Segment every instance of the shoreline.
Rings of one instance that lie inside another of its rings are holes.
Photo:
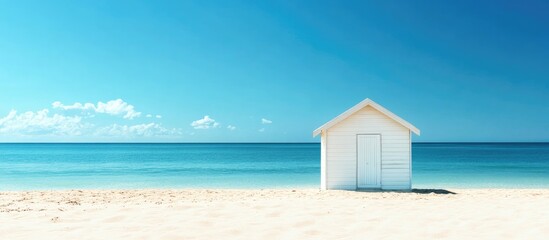
[[[385,192],[398,192],[409,193],[420,192],[428,190],[466,191],[473,190],[542,190],[540,191],[549,190],[549,187],[540,186],[524,187],[518,187],[514,186],[506,187],[448,187],[412,188],[412,190],[384,190],[376,189],[368,190],[370,189],[360,190],[321,190],[317,187],[302,186],[304,187],[267,187],[263,188],[251,187],[248,188],[244,187],[240,188],[230,187],[225,188],[213,187],[215,188],[207,187],[171,187],[159,188],[153,187],[149,188],[145,187],[141,188],[69,188],[47,189],[14,189],[16,190],[8,189],[0,189],[0,193],[42,192],[58,192],[81,191],[165,191],[198,191],[202,190],[223,191],[257,191],[278,190],[282,191],[287,190],[310,191],[315,191],[328,192],[333,191],[356,192],[376,192],[380,193]]]
[[[35,191],[0,191],[0,239],[101,239],[108,235],[110,239],[199,239],[226,238],[249,239],[292,239],[385,238],[394,239],[440,238],[459,239],[468,238],[539,239],[549,234],[549,189],[452,189],[442,191],[400,192],[391,191],[373,192],[362,192],[335,190],[322,191],[317,189],[160,189],[118,190],[57,190]]]

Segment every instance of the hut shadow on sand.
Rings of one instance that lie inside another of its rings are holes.
[[[412,189],[412,191],[410,192],[421,194],[458,194],[456,193],[448,190],[442,189]]]

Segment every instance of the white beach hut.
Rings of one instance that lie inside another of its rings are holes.
[[[412,133],[419,135],[421,131],[414,126],[368,98],[361,102],[320,127],[313,132],[313,136],[321,135],[321,189],[343,189],[347,190],[364,189],[411,190],[412,169],[411,142]]]

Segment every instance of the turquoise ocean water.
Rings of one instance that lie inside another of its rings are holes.
[[[244,144],[0,144],[0,190],[65,189],[164,188],[319,188],[320,145],[316,143],[286,144]],[[549,143],[413,143],[413,188],[549,188]]]

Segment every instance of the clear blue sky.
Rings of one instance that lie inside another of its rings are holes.
[[[545,1],[336,1],[68,1],[0,1],[0,141],[147,141],[208,142],[300,142],[319,141],[310,135],[314,129],[365,98],[369,97],[420,128],[423,134],[414,141],[549,141],[549,3]]]

